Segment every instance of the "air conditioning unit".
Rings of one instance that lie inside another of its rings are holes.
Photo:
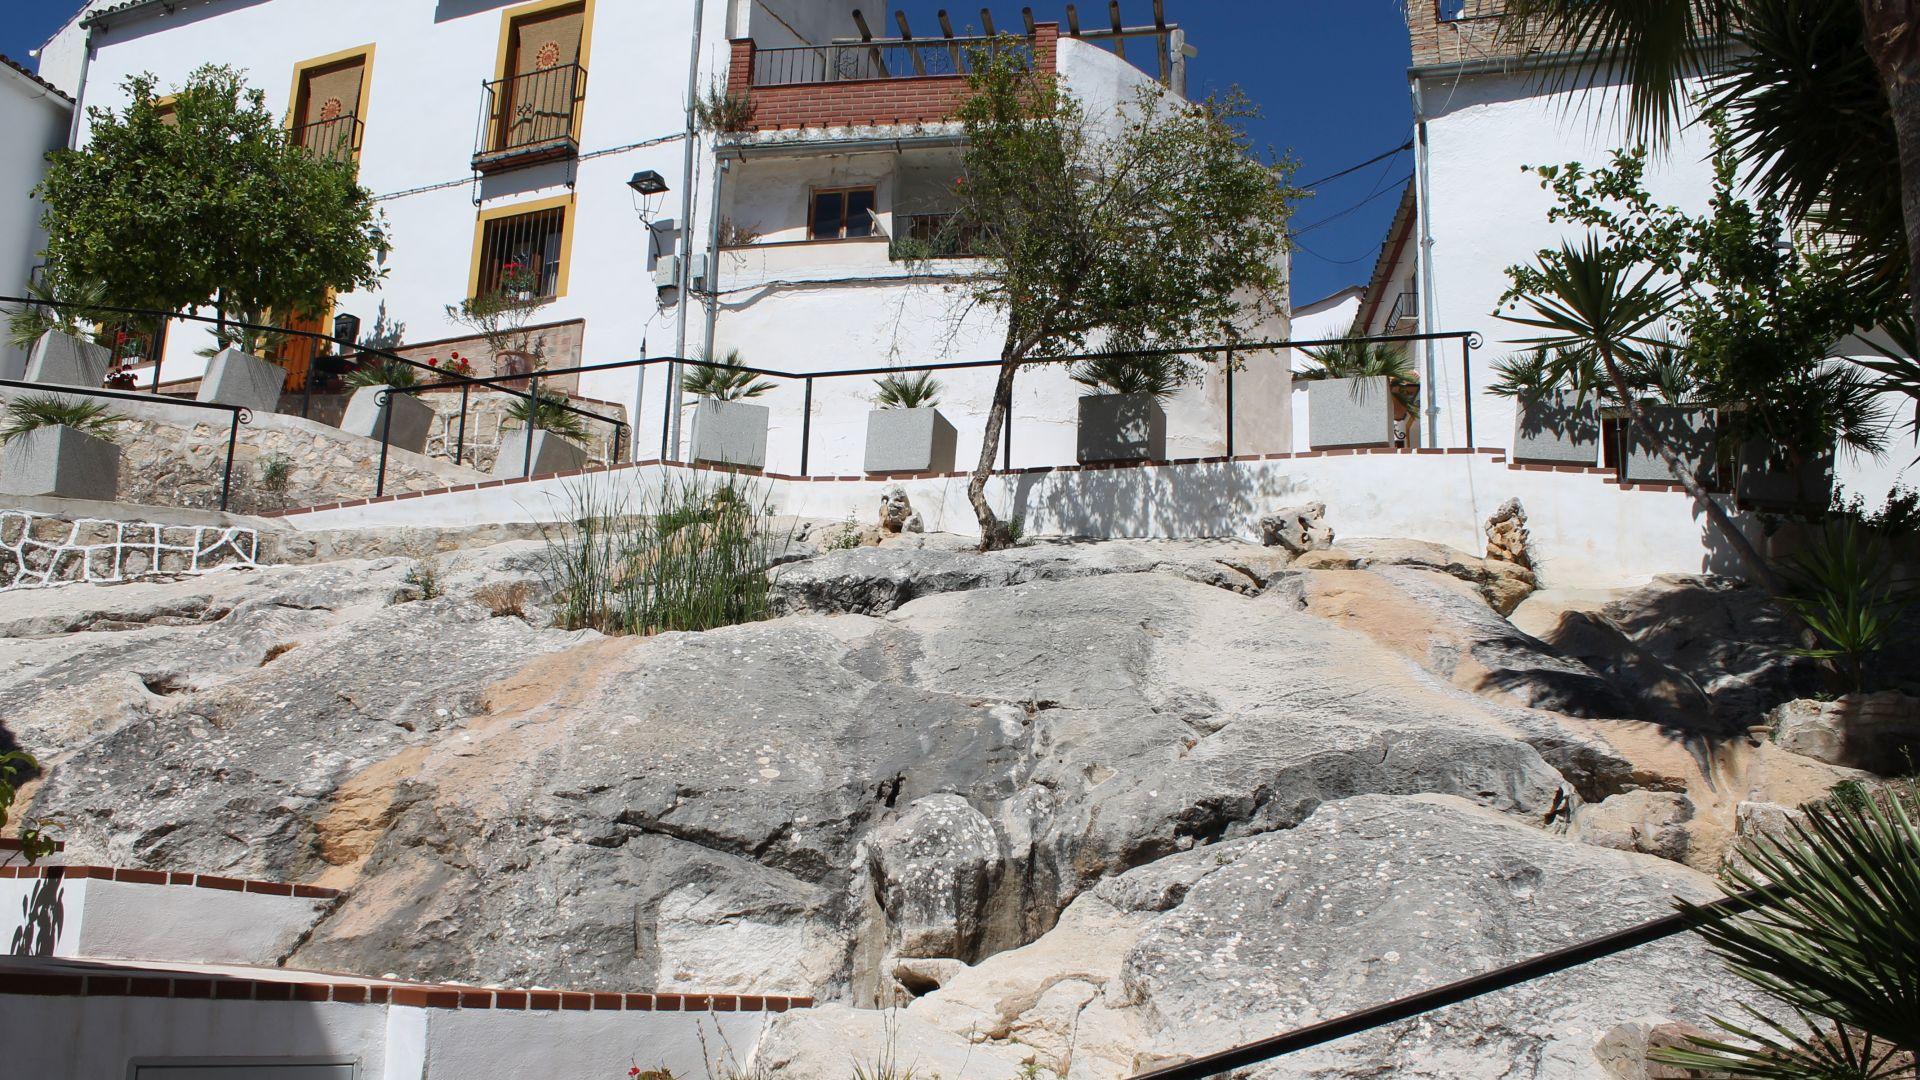
[[[681,288],[683,284],[681,272],[681,256],[666,256],[657,260],[655,282],[657,289]],[[697,292],[707,289],[707,257],[703,254],[695,254],[690,258],[691,274],[691,288]]]

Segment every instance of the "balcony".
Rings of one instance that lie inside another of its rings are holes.
[[[354,161],[360,149],[364,125],[355,115],[348,114],[295,128],[292,134],[292,141],[315,157],[330,160],[346,162]]]
[[[1418,324],[1419,314],[1418,294],[1413,291],[1399,293],[1389,313],[1386,325],[1388,333],[1395,333],[1414,328]]]
[[[894,233],[889,250],[892,261],[911,261],[916,259],[976,257],[979,253],[978,238],[972,231],[955,226],[955,216],[950,214],[921,214],[917,215],[896,215]]]
[[[473,171],[485,174],[557,160],[571,159],[578,154],[578,122],[587,80],[586,68],[570,63],[485,83],[479,134],[472,162]]]

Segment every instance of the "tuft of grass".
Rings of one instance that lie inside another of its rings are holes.
[[[747,95],[728,92],[723,85],[716,81],[695,102],[696,120],[701,128],[710,133],[738,133],[746,130],[754,118],[755,109],[752,100]]]
[[[258,484],[262,491],[284,500],[290,485],[293,463],[291,458],[282,453],[276,452],[267,455],[260,462]]]
[[[481,587],[473,592],[473,600],[489,611],[492,617],[515,617],[526,619],[532,599],[532,588],[525,582],[496,582]]]
[[[849,550],[859,547],[861,542],[861,529],[850,512],[846,520],[829,531],[824,532],[821,547],[826,551]]]
[[[747,481],[730,476],[723,481],[667,474],[658,490],[639,495],[590,476],[565,488],[566,521],[542,531],[546,542],[544,576],[553,596],[556,625],[566,629],[590,628],[614,636],[705,630],[759,620],[770,616],[768,569],[785,543],[772,532],[770,498]]]
[[[418,592],[420,600],[432,600],[444,594],[444,589],[437,560],[430,558],[418,559],[403,580]]]
[[[111,412],[105,404],[93,401],[74,400],[55,396],[36,395],[17,398],[7,403],[0,425],[0,445],[10,443],[32,431],[48,427],[64,426],[74,428],[87,434],[111,442],[117,438],[116,426],[123,418]]]

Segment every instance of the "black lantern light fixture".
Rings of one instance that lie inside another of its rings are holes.
[[[666,193],[669,189],[665,180],[659,172],[652,170],[635,172],[626,185],[641,196],[652,196]]]

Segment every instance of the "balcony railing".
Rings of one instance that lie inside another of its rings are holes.
[[[569,156],[577,151],[575,126],[585,94],[587,70],[578,64],[567,64],[485,83],[481,128],[473,164],[478,171]]]
[[[983,37],[953,38],[912,41],[882,41],[788,48],[755,49],[751,85],[761,87],[942,76],[965,75],[971,71],[969,50],[996,40]]]
[[[894,235],[890,245],[890,258],[896,261],[933,258],[961,258],[977,256],[980,252],[977,231],[959,226],[953,214],[924,214],[920,215],[896,215],[894,221]]]
[[[1399,293],[1390,311],[1387,326],[1396,329],[1406,324],[1417,323],[1419,316],[1418,294],[1413,291]]]
[[[331,119],[319,121],[296,128],[293,133],[293,142],[316,157],[339,161],[351,161],[359,150],[364,125],[355,115],[348,114]]]

